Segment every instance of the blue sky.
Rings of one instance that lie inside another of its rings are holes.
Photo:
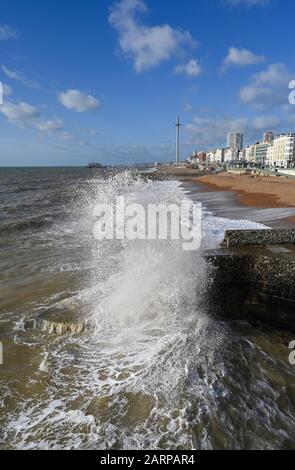
[[[225,145],[227,132],[231,130],[244,131],[246,144],[260,139],[264,131],[295,131],[295,107],[290,105],[288,84],[295,76],[294,37],[293,19],[295,14],[295,2],[291,0],[186,0],[180,2],[164,0],[41,0],[2,0],[0,15],[0,79],[4,86],[4,100],[0,108],[0,165],[83,165],[90,161],[99,161],[110,164],[173,160],[174,156],[175,134],[174,123],[178,113],[182,117],[182,157],[187,156],[191,151]]]

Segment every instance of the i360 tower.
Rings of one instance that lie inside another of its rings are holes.
[[[176,165],[180,164],[179,163],[180,147],[180,129],[181,125],[180,120],[180,118],[179,115],[177,120],[176,127]]]

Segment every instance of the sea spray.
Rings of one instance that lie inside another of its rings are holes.
[[[227,324],[210,318],[206,313],[206,288],[211,270],[203,259],[201,251],[184,252],[180,240],[94,240],[93,235],[93,208],[100,202],[113,203],[118,195],[142,205],[180,203],[190,197],[176,181],[148,182],[132,171],[86,174],[81,170],[61,170],[57,171],[35,170],[20,176],[27,179],[27,187],[39,187],[19,210],[26,215],[51,212],[53,223],[39,230],[24,231],[21,238],[4,239],[2,253],[10,278],[18,280],[6,293],[1,323],[5,336],[5,366],[1,366],[0,439],[2,448],[35,449],[151,449],[272,448],[293,447],[295,439],[293,407],[295,384],[294,370],[288,361],[289,352],[275,337],[255,330],[246,323]],[[217,217],[203,210],[203,247],[216,247],[223,237],[225,229],[257,227],[254,223]],[[61,323],[68,322],[69,330],[60,335],[49,329],[19,328],[19,320],[25,316],[26,320],[36,319],[45,311]],[[92,329],[75,330],[76,321],[93,325]],[[12,197],[11,220],[15,217],[15,193]],[[21,281],[23,272],[25,276],[25,289]],[[12,257],[18,248],[18,257]]]

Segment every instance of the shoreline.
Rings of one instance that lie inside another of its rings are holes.
[[[204,188],[207,193],[220,193],[221,201],[226,193],[232,196],[232,202],[238,207],[242,209],[265,210],[271,211],[273,209],[279,212],[284,210],[289,213],[284,217],[280,217],[279,214],[276,222],[274,221],[276,226],[295,226],[295,178],[282,176],[261,176],[241,175],[232,173],[224,172],[217,174],[196,175],[196,170],[188,168],[166,168],[165,172],[166,176],[176,178],[185,183],[189,183],[199,188]],[[230,201],[225,201],[231,203]]]
[[[227,190],[236,192],[242,204],[249,207],[264,208],[290,208],[295,207],[295,180],[284,177],[279,177],[275,176],[269,177],[262,176],[254,177],[247,175],[238,175],[227,173],[223,173],[218,175],[208,175],[192,178],[192,181],[198,181],[198,183],[206,184],[211,189],[215,191],[223,191]]]
[[[295,180],[285,177],[276,177],[278,176],[268,177],[262,176],[256,177],[252,177],[248,175],[238,175],[226,173],[216,175],[207,175],[196,178],[192,178],[192,182],[198,182],[199,184],[206,185],[211,191],[230,191],[236,194],[238,201],[245,207],[264,209],[277,208],[295,208]],[[295,215],[282,219],[280,223],[295,226]]]

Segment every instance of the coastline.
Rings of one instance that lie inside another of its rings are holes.
[[[270,177],[260,176],[255,177],[248,175],[239,175],[227,173],[222,173],[218,175],[208,175],[197,177],[198,183],[204,183],[210,188],[215,191],[223,191],[227,190],[236,192],[242,204],[249,207],[266,208],[295,207],[295,179],[284,177],[280,177],[274,176]]]
[[[230,191],[235,193],[239,201],[243,206],[247,207],[265,209],[278,208],[295,208],[295,179],[286,177],[276,177],[278,176],[268,177],[262,176],[254,177],[247,175],[238,175],[226,173],[222,173],[218,175],[208,175],[197,178],[199,183],[206,185],[211,191]],[[295,214],[294,215],[278,220],[277,226],[295,226]]]
[[[196,175],[196,170],[189,168],[176,168],[170,167],[165,169],[165,173],[166,177],[173,177],[178,179],[185,185],[195,189],[202,196],[206,193],[205,203],[207,203],[209,209],[212,209],[211,199],[214,199],[213,210],[218,206],[217,214],[221,211],[227,213],[226,207],[230,208],[230,214],[233,207],[237,213],[239,210],[246,216],[252,217],[253,213],[255,218],[250,220],[260,221],[270,226],[279,227],[295,227],[295,178],[282,176],[262,176],[240,175],[226,172],[222,172],[218,174]],[[269,220],[259,220],[259,212],[264,217],[266,213],[271,216]]]
[[[225,230],[256,229],[249,221],[274,220],[291,209],[261,209],[243,208],[234,192],[212,190],[196,178],[196,171],[148,186],[145,179],[124,170],[114,179],[112,169],[97,181],[86,173],[59,169],[49,173],[45,170],[5,175],[5,187],[11,186],[5,204],[6,216],[14,229],[7,234],[2,231],[3,280],[1,328],[4,335],[5,357],[1,394],[5,406],[0,409],[0,426],[11,430],[3,440],[2,447],[39,449],[59,447],[78,448],[104,447],[107,439],[126,447],[121,435],[131,437],[126,443],[151,442],[150,447],[193,448],[207,434],[211,448],[248,447],[252,445],[245,433],[249,430],[248,411],[244,404],[250,403],[253,416],[252,429],[261,431],[260,424],[263,400],[267,402],[266,417],[270,406],[275,413],[278,384],[295,382],[294,372],[288,362],[289,331],[267,321],[270,316],[285,315],[285,306],[290,297],[285,287],[294,286],[294,266],[281,269],[282,261],[291,254],[268,251],[269,257],[216,254]],[[124,193],[130,202],[146,204],[170,204],[188,197],[202,203],[204,244],[200,253],[183,252],[181,240],[165,243],[126,241],[123,251],[121,243],[94,243],[88,232],[93,225],[93,206],[100,199],[111,205],[115,196]],[[205,418],[196,429],[189,425],[195,421],[195,410],[210,410],[214,399],[214,416],[224,416],[228,398],[236,411],[233,422],[247,424],[240,434],[228,432],[228,424],[222,419],[217,427]],[[294,445],[292,438],[286,443],[285,433],[289,425],[289,402],[287,392],[283,391],[280,413],[284,443],[277,442],[273,429],[268,429],[261,447]],[[26,221],[37,220],[38,224],[22,228],[18,226],[21,216]],[[250,295],[254,292],[257,311],[250,311]],[[186,409],[188,427],[178,420]],[[255,447],[260,435],[251,433]],[[228,369],[238,382],[228,379]],[[294,310],[294,302],[290,306],[289,320]],[[260,294],[269,296],[264,304]],[[229,317],[224,317],[220,307],[224,308]],[[190,394],[196,386],[200,393]],[[276,291],[271,290],[274,278]],[[236,249],[253,250],[244,246]]]

